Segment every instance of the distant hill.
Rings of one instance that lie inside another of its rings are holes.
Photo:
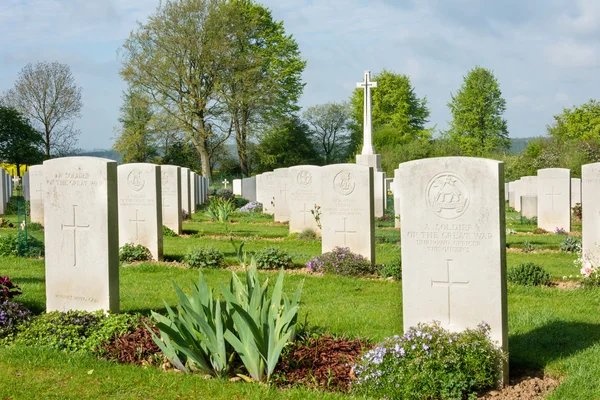
[[[511,140],[511,144],[509,152],[513,154],[517,154],[522,152],[526,147],[529,142],[533,140],[538,139],[537,137],[530,137],[528,138],[512,138]]]

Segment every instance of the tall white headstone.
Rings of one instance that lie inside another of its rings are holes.
[[[232,184],[233,195],[241,196],[242,194],[242,179],[233,179]]]
[[[190,201],[191,213],[196,213],[196,208],[198,203],[196,197],[196,180],[195,178],[196,174],[192,171],[189,172],[190,188]]]
[[[596,268],[600,267],[600,171],[600,162],[598,163],[587,164],[582,166],[581,191],[582,199],[582,255],[584,260],[588,261]]]
[[[322,252],[328,252],[337,247],[347,247],[355,253],[363,255],[374,263],[375,259],[375,245],[373,179],[373,168],[361,165],[351,164],[334,164],[321,167],[322,201],[321,213],[322,233]]]
[[[256,186],[256,175],[251,177],[241,179],[241,196],[245,199],[249,201],[257,201]]]
[[[394,172],[393,192],[394,200],[394,224],[395,228],[401,228],[400,219],[400,184],[399,169],[395,169]]]
[[[181,167],[180,171],[181,177],[181,207],[183,212],[191,217],[191,208],[190,185],[190,179],[189,168]]]
[[[505,239],[503,163],[493,160],[464,157],[449,157],[418,160],[404,163],[399,166],[402,226],[401,231],[403,281],[403,314],[405,331],[421,322],[439,321],[444,328],[455,331],[473,328],[485,321],[491,326],[491,338],[499,343],[505,352],[508,348]],[[504,364],[505,383],[508,377],[508,365]]]
[[[273,172],[266,172],[257,177],[257,201],[263,205],[263,212],[269,214],[275,214],[274,206],[276,186],[275,183],[275,177]]]
[[[563,229],[568,232],[571,230],[571,211],[570,204],[571,190],[570,186],[571,182],[570,173],[569,169],[558,168],[538,169],[538,227],[552,232],[558,229]]]
[[[181,188],[181,171],[179,166],[171,165],[161,165],[162,211],[162,224],[170,229],[179,235],[182,233]]]
[[[301,232],[305,229],[311,229],[317,232],[321,232],[311,211],[316,207],[321,207],[321,167],[304,165],[291,167],[289,169],[288,185],[289,189],[289,198],[288,202],[290,219],[289,220],[290,232]]]
[[[8,190],[6,186],[6,181],[4,177],[5,173],[6,174],[5,170],[0,168],[0,215],[4,215],[6,212],[7,203],[5,200],[6,197],[5,192]]]
[[[118,166],[119,232],[119,243],[121,247],[127,243],[140,244],[148,248],[154,260],[162,260],[163,254],[162,213],[161,169],[159,165],[144,163],[132,163]]]
[[[46,179],[44,175],[44,165],[34,165],[29,168],[30,203],[30,221],[33,222],[44,224],[44,199],[46,188]]]
[[[384,172],[374,171],[374,214],[376,218],[383,217],[385,211],[386,195],[386,175]]]
[[[22,181],[22,188],[23,194],[25,201],[30,201],[29,182],[29,173],[28,171],[23,174]]]
[[[288,180],[289,174],[289,168],[278,168],[273,171],[274,193],[273,191],[274,203],[274,220],[278,222],[284,222],[289,221],[290,215],[289,205],[288,202],[290,197]]]
[[[117,187],[117,162],[107,159],[91,157],[66,157],[45,161],[43,165],[46,182],[44,201],[45,226],[46,306],[47,311],[83,310],[88,311],[105,310],[113,312],[119,312],[119,249]]]
[[[582,200],[581,192],[582,180],[579,178],[571,178],[571,208],[573,208],[577,203],[581,204]]]

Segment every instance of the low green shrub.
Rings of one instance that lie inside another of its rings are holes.
[[[10,336],[17,332],[18,326],[31,320],[30,310],[18,303],[8,300],[3,300],[0,296],[0,345],[3,340],[10,340]]]
[[[121,335],[130,330],[139,317],[127,314],[105,314],[101,311],[92,313],[81,311],[70,311],[65,313],[61,312],[52,312],[40,315],[27,324],[20,325],[14,338],[13,343],[26,346],[43,346],[55,349],[75,352],[80,351],[94,351],[114,336]]]
[[[281,271],[270,294],[268,281],[260,282],[255,262],[253,258],[246,274],[245,284],[234,272],[228,285],[220,285],[224,301],[215,296],[201,273],[198,284],[193,284],[191,295],[186,295],[178,286],[174,284],[178,299],[176,311],[166,305],[167,317],[154,312],[152,314],[161,337],[152,332],[153,339],[166,357],[177,369],[186,373],[192,370],[199,370],[214,376],[230,376],[239,371],[241,361],[249,376],[247,380],[262,381],[269,380],[278,362],[282,350],[287,342],[294,340],[296,329],[298,310],[302,283],[297,287],[294,297],[289,299],[283,289],[284,272]]]
[[[363,256],[352,252],[346,247],[335,247],[331,252],[327,252],[317,256],[310,260],[305,264],[309,271],[316,273],[333,273],[341,275],[353,276],[370,275],[377,273],[377,267],[373,265],[370,261]]]
[[[184,262],[188,264],[192,268],[222,268],[225,266],[224,261],[224,256],[222,252],[217,249],[208,247],[201,247],[187,254],[184,259]]]
[[[561,243],[560,246],[560,250],[564,252],[571,252],[573,253],[581,251],[581,245],[582,247],[581,239],[576,237],[571,236],[567,236]]]
[[[542,228],[537,227],[539,228],[534,229],[533,233],[536,234],[545,234],[549,233],[548,231]]]
[[[162,228],[162,232],[164,237],[178,237],[179,235],[171,229],[168,227],[163,225]]]
[[[126,263],[139,262],[147,261],[152,260],[152,254],[148,248],[140,244],[127,243],[119,249],[119,260]]]
[[[550,281],[550,274],[540,266],[534,263],[522,263],[516,267],[510,268],[507,272],[507,281],[514,284],[526,286],[533,286],[548,285]]]
[[[378,274],[385,278],[392,278],[398,280],[402,280],[402,270],[400,261],[396,261],[389,264],[381,264],[378,269]]]
[[[213,221],[222,223],[227,221],[231,215],[236,209],[235,204],[233,200],[221,197],[213,197],[210,201],[208,205],[204,214]]]
[[[319,237],[318,236],[314,229],[309,228],[307,228],[297,234],[298,239],[305,240],[315,240]]]
[[[258,269],[266,270],[287,269],[291,268],[293,266],[292,259],[286,251],[282,249],[275,247],[269,247],[261,250],[254,255]]]
[[[19,236],[23,237],[26,233],[24,231],[20,231],[16,234],[0,235],[0,256],[19,256]],[[27,235],[27,239],[22,241],[21,246],[21,255],[25,257],[43,257],[45,252],[44,243],[31,235]]]
[[[523,252],[526,253],[530,253],[534,251],[535,249],[535,248],[532,243],[528,241],[524,241],[523,246]]]
[[[574,217],[579,220],[583,219],[582,218],[582,204],[580,203],[576,203],[572,208],[572,212]]]
[[[368,352],[364,353],[354,369],[357,379],[354,385],[354,392],[370,397],[394,399],[454,399],[475,398],[478,393],[497,386],[501,377],[501,366],[505,357],[502,352],[492,341],[489,335],[489,326],[483,322],[476,328],[457,333],[452,333],[440,327],[439,322],[431,325],[420,324],[416,327],[412,327],[402,336],[396,336],[387,339]]]
[[[43,230],[43,226],[39,223],[37,222],[29,222],[27,225],[27,230],[32,231],[38,231]]]

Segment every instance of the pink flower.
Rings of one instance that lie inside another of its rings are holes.
[[[581,267],[580,273],[585,275],[588,277],[590,276],[593,271],[593,269],[591,263],[588,261],[587,261],[582,264],[582,269]]]

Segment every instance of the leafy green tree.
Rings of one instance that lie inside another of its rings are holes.
[[[232,121],[235,134],[239,163],[243,175],[248,176],[250,172],[248,143],[256,128],[288,115],[298,110],[297,102],[304,85],[301,81],[301,75],[307,63],[301,59],[298,45],[291,35],[286,35],[282,22],[274,21],[268,8],[249,0],[232,0],[227,2],[225,8],[227,12],[229,29],[227,46],[230,50],[230,58],[222,70],[218,87],[220,100],[225,104],[227,117]]]
[[[495,152],[509,150],[510,144],[506,120],[502,116],[506,108],[506,103],[503,97],[497,80],[490,70],[478,66],[468,72],[461,87],[448,104],[453,118],[450,124],[449,134],[451,139],[459,143],[465,155],[472,156],[485,156]]]
[[[384,149],[375,145],[379,131],[385,130],[385,145],[392,145],[405,144],[416,139],[427,139],[431,137],[431,129],[426,129],[425,125],[429,120],[430,111],[427,105],[427,98],[418,98],[407,74],[398,74],[385,69],[379,73],[373,75],[372,80],[378,82],[378,87],[372,90],[372,114],[373,136],[375,148],[378,153]],[[362,143],[363,137],[364,89],[358,88],[353,91],[350,101],[353,124],[352,145],[355,150],[359,148]],[[391,131],[396,133],[390,135]]]
[[[44,153],[40,150],[44,143],[43,136],[31,126],[28,120],[20,113],[15,108],[0,106],[0,159],[8,163],[15,164],[17,173],[19,173],[21,165],[27,165],[36,164],[42,162],[44,158]]]
[[[285,120],[281,121],[272,127],[263,134],[256,148],[257,172],[271,171],[276,168],[288,167],[293,165],[312,164],[318,163],[317,153],[310,138],[310,128],[297,116],[293,116]]]
[[[309,107],[302,115],[311,128],[313,143],[318,152],[325,164],[329,164],[337,162],[343,162],[347,156],[347,148],[349,144],[349,135],[348,126],[350,117],[348,104],[344,103],[328,103]]]
[[[593,139],[597,140],[600,139],[600,103],[591,98],[587,103],[569,108],[565,108],[561,114],[554,116],[554,123],[547,127],[548,133],[553,137],[563,140],[581,139],[586,140]]]
[[[158,151],[151,123],[154,115],[150,101],[144,92],[135,88],[129,88],[123,97],[124,103],[121,108],[121,116],[118,120],[122,125],[118,132],[118,136],[112,148],[121,155],[124,163],[139,162],[155,162],[158,155]]]

